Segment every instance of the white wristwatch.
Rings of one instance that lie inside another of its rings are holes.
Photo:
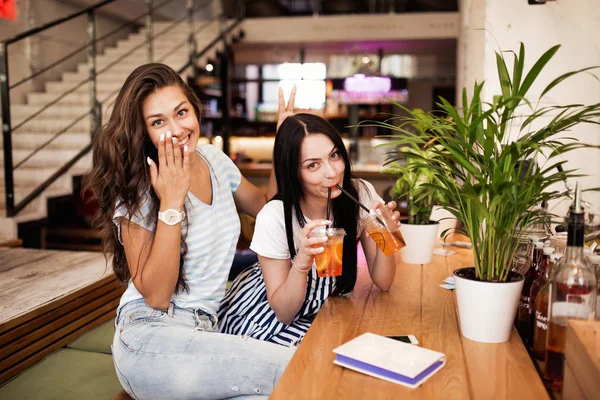
[[[174,209],[168,209],[163,212],[159,211],[158,215],[158,219],[168,225],[174,225],[182,221],[185,216],[185,212],[180,212]]]

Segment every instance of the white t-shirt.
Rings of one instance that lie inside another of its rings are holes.
[[[288,259],[290,256],[285,229],[283,201],[279,200],[272,200],[266,204],[257,216],[253,238],[250,247],[251,250],[264,257],[276,259]],[[366,206],[370,207],[373,201],[384,202],[376,192],[372,184],[361,179],[356,179],[353,183],[357,189],[359,196],[359,201]],[[294,244],[297,249],[297,237],[301,229],[296,217],[295,213],[292,213]],[[364,218],[367,214],[364,210],[360,209],[360,218]],[[359,238],[362,232],[362,227],[358,225],[357,232]],[[305,217],[307,224],[311,220]],[[341,196],[346,195],[342,193]]]
[[[210,205],[202,202],[189,191],[185,203],[187,219],[182,225],[182,234],[186,234],[187,251],[183,265],[189,290],[173,295],[171,301],[181,308],[200,309],[215,315],[224,295],[228,277],[240,232],[240,222],[233,196],[241,181],[240,171],[230,158],[215,146],[207,144],[201,144],[196,151],[209,163],[213,199]],[[127,217],[124,205],[116,209],[113,220],[119,231],[119,240],[121,240],[120,230],[121,218],[127,218],[132,222],[152,232],[156,231],[156,218],[149,218],[151,198],[147,194],[138,215]],[[130,279],[127,289],[121,298],[119,308],[131,301],[143,298]]]

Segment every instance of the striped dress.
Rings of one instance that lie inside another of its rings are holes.
[[[292,322],[288,325],[278,321],[268,302],[266,288],[260,264],[256,263],[237,276],[221,304],[219,311],[219,328],[221,332],[236,335],[243,335],[287,346],[296,346],[300,343],[325,301],[335,288],[335,277],[318,277],[314,264],[307,276],[307,287],[303,304]],[[273,200],[266,204],[257,217],[254,235],[250,248],[261,256],[277,259],[289,259],[290,255],[285,232],[283,213],[283,203],[278,200]],[[357,185],[360,201],[369,205],[374,200],[382,201],[370,183],[363,181],[364,185]],[[293,233],[295,239],[301,229],[293,212]],[[306,217],[306,223],[311,222]]]
[[[287,346],[298,346],[324,302],[334,289],[335,285],[335,278],[331,277],[321,278],[317,276],[316,269],[312,268],[307,277],[308,281],[304,302],[292,323],[288,325],[278,321],[268,302],[266,289],[259,262],[245,269],[234,281],[223,301],[219,312],[220,328],[221,332],[230,334],[243,335]]]

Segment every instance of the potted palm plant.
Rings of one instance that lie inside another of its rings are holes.
[[[438,175],[429,168],[423,167],[423,161],[440,157],[440,151],[434,151],[434,146],[428,146],[421,148],[415,144],[405,145],[400,149],[403,154],[410,153],[415,156],[398,160],[394,160],[386,164],[386,169],[382,172],[397,177],[396,181],[391,190],[390,194],[393,199],[405,199],[407,203],[408,214],[408,222],[402,224],[400,228],[407,245],[400,252],[403,262],[411,264],[426,264],[431,262],[432,254],[439,229],[439,222],[431,218],[433,208],[443,200],[444,192],[432,189],[432,185],[440,184]],[[412,129],[419,130],[423,128],[419,123],[414,123]],[[411,112],[425,114],[422,110],[416,109]]]
[[[369,121],[368,125],[384,127],[392,131],[393,145],[400,148],[399,157],[412,158],[411,169],[428,168],[436,177],[436,182],[427,184],[430,189],[442,193],[439,203],[463,223],[460,232],[468,236],[473,246],[474,267],[455,270],[456,292],[462,334],[470,339],[482,342],[502,342],[509,339],[524,278],[511,269],[511,260],[519,242],[513,239],[548,217],[539,212],[539,205],[563,196],[551,188],[554,184],[579,175],[576,170],[562,169],[564,154],[588,146],[574,138],[564,138],[564,133],[583,123],[597,123],[600,116],[600,104],[545,105],[540,99],[553,88],[573,76],[596,67],[591,67],[561,75],[549,83],[534,102],[526,97],[529,90],[560,47],[556,46],[546,51],[533,65],[529,71],[525,70],[525,47],[521,44],[518,54],[513,53],[512,72],[509,72],[504,54],[496,51],[497,69],[501,92],[489,103],[482,99],[483,83],[475,83],[471,97],[462,89],[462,109],[456,108],[443,98],[438,99],[442,113],[414,112],[398,104],[405,114],[383,122]],[[425,157],[419,153],[401,150],[405,146],[416,145],[435,153],[440,157]],[[423,126],[421,130],[406,129],[415,124]]]

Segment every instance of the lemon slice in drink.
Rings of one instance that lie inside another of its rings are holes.
[[[331,257],[331,253],[330,249],[326,247],[322,253],[315,255],[315,262],[316,268],[318,272],[322,272],[327,268],[330,263]]]

